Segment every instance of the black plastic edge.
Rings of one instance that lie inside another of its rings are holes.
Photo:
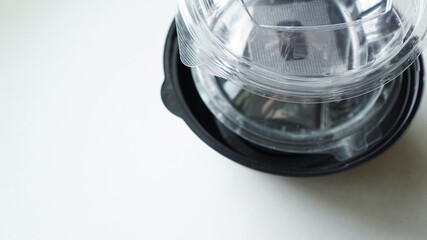
[[[170,71],[175,68],[174,64],[182,64],[175,61],[179,59],[175,23],[173,23],[169,32],[166,43],[164,55],[164,59],[165,81],[162,87],[161,96],[166,107],[174,114],[183,119],[193,132],[210,147],[222,155],[240,164],[255,170],[277,175],[296,177],[309,177],[324,176],[333,174],[352,169],[377,157],[383,153],[393,145],[401,138],[412,122],[421,103],[424,85],[424,67],[421,56],[415,63],[413,67],[419,71],[420,80],[419,85],[414,94],[417,94],[416,100],[410,105],[412,106],[404,120],[398,123],[399,125],[393,135],[381,142],[375,145],[374,149],[361,156],[342,164],[337,164],[329,169],[317,170],[308,169],[305,171],[300,169],[281,167],[248,158],[247,156],[243,156],[234,150],[224,142],[219,141],[217,136],[215,137],[206,130],[204,126],[198,121],[188,106],[185,100],[177,80],[177,73]],[[315,157],[312,155],[307,155],[306,158]],[[187,80],[192,82],[192,79]]]

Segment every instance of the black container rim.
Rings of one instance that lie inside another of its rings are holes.
[[[421,103],[423,93],[424,67],[421,55],[404,74],[404,86],[401,91],[401,96],[394,107],[395,111],[390,111],[386,127],[388,129],[387,136],[381,141],[373,145],[363,154],[344,162],[337,161],[333,156],[316,154],[290,154],[286,155],[257,147],[251,144],[232,133],[219,123],[203,102],[197,92],[189,68],[183,65],[180,60],[175,22],[173,23],[168,35],[164,52],[164,61],[165,81],[162,87],[161,96],[166,107],[174,114],[183,119],[195,134],[210,147],[222,155],[240,164],[255,170],[278,175],[298,177],[324,176],[348,170],[374,159],[383,153],[399,140],[412,122]],[[223,134],[227,135],[226,140]]]

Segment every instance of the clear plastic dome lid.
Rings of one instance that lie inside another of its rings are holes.
[[[423,50],[426,44],[427,15],[425,11],[426,0],[199,0],[179,0],[178,14],[176,18],[181,58],[184,64],[190,67],[197,67],[207,74],[214,75],[231,81],[236,85],[258,95],[276,99],[297,102],[328,102],[358,96],[372,91],[393,80],[409,66]]]

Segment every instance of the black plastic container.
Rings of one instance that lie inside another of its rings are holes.
[[[424,67],[421,56],[403,73],[403,84],[395,105],[393,107],[380,127],[385,136],[382,141],[370,146],[366,152],[345,162],[339,161],[331,155],[309,154],[288,154],[281,152],[277,152],[258,146],[243,139],[229,130],[215,119],[198,94],[192,78],[191,70],[180,62],[177,36],[175,24],[172,24],[167,40],[164,55],[164,61],[165,81],[162,88],[162,99],[167,108],[173,113],[184,120],[193,131],[197,135],[207,144],[222,155],[236,162],[253,169],[269,173],[287,176],[296,176],[301,177],[327,175],[350,169],[375,158],[392,146],[402,135],[411,123],[419,107],[423,91]]]

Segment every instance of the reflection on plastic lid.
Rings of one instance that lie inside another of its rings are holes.
[[[231,81],[236,85],[258,95],[276,99],[297,102],[328,102],[362,95],[380,87],[392,80],[406,69],[419,55],[425,46],[425,35],[427,27],[426,0],[255,0],[179,0],[179,10],[176,19],[182,62],[188,66],[197,67],[205,73],[217,76]]]

